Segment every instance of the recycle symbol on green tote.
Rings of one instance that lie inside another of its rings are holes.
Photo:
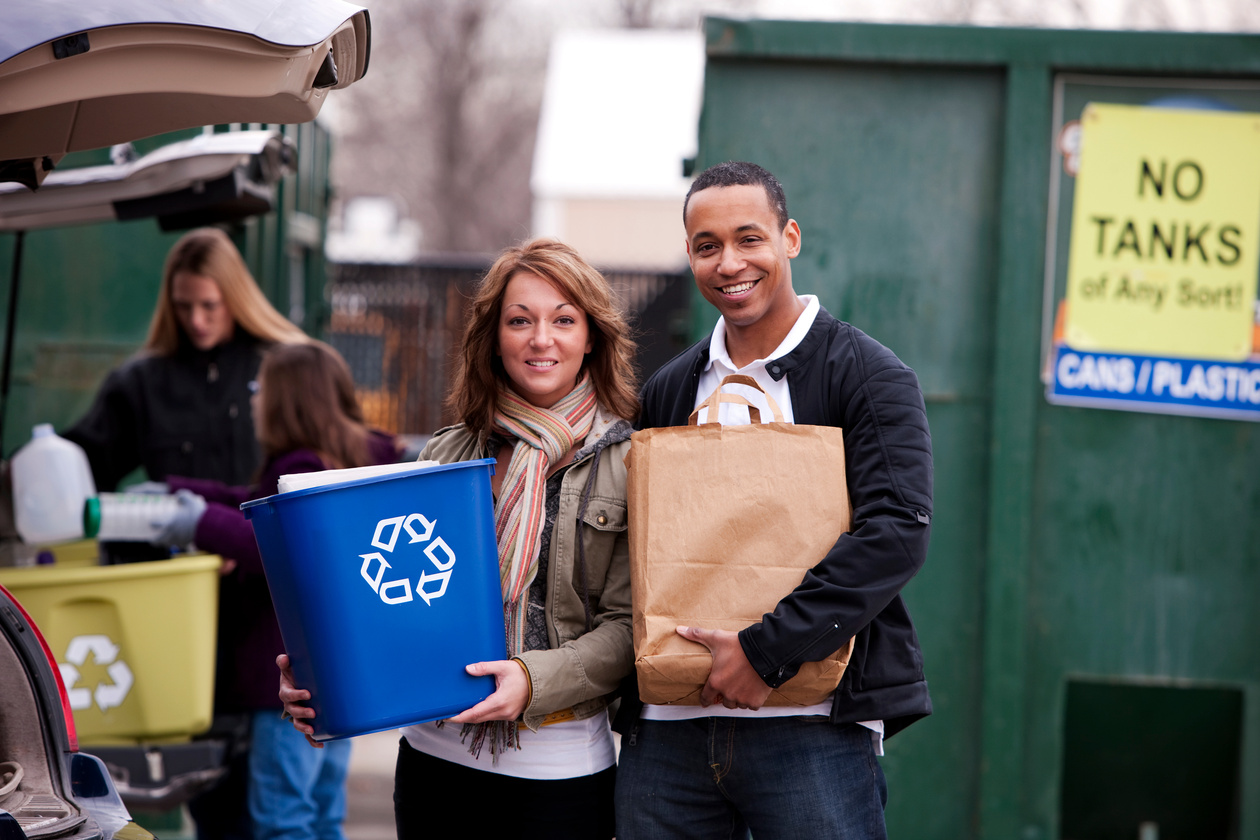
[[[417,512],[409,515],[382,519],[377,523],[371,545],[381,550],[362,555],[361,575],[383,602],[392,605],[410,602],[413,598],[413,592],[430,605],[445,594],[456,558],[455,554],[440,536],[432,537],[436,521],[430,520]],[[422,567],[413,587],[411,577],[401,577],[385,581],[385,575],[396,567],[384,556],[389,553],[397,564],[399,557],[393,557],[399,538],[404,532],[409,540],[403,545],[425,544],[422,553],[437,571],[431,573]]]

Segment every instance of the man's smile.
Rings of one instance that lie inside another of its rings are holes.
[[[730,296],[736,296],[752,289],[759,281],[753,280],[733,284],[726,286],[719,287],[719,290],[722,294]]]

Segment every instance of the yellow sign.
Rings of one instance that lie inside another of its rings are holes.
[[[1097,104],[1088,105],[1082,115],[1081,159],[1075,190],[1068,276],[1065,342],[1075,349],[1241,361],[1251,352],[1260,247],[1260,115]]]

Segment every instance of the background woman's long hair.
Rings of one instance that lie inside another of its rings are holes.
[[[634,362],[635,345],[625,319],[617,307],[608,281],[569,246],[551,239],[538,239],[506,249],[483,278],[471,302],[470,315],[460,348],[452,388],[446,403],[456,416],[483,439],[491,430],[499,387],[510,383],[498,352],[497,340],[502,302],[509,279],[518,272],[530,272],[553,283],[564,297],[586,314],[592,347],[580,370],[590,374],[599,403],[619,418],[631,420],[638,414],[637,377]]]
[[[264,343],[301,343],[309,340],[307,336],[274,308],[260,290],[236,247],[224,232],[215,228],[201,228],[189,232],[179,239],[166,256],[157,305],[152,317],[144,349],[152,355],[171,355],[178,348],[181,331],[172,300],[172,284],[175,274],[186,273],[208,277],[218,285],[228,312],[238,329],[243,329]]]
[[[256,409],[260,415],[260,442],[266,459],[299,449],[314,450],[331,469],[364,466],[372,463],[369,445],[370,433],[355,395],[352,375],[347,364],[336,350],[322,342],[311,340],[301,344],[277,344],[265,352],[259,372],[260,392]]]

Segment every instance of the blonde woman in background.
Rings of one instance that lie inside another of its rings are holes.
[[[142,466],[149,480],[160,481],[171,474],[221,481],[231,485],[248,484],[260,463],[260,452],[253,431],[249,384],[256,379],[262,351],[272,344],[306,342],[307,336],[272,307],[260,290],[232,241],[221,229],[201,228],[187,233],[176,242],[166,258],[158,300],[143,349],[107,377],[87,414],[62,435],[83,447],[88,456],[98,491],[112,490],[135,468]]]
[[[276,344],[309,342],[308,337],[273,308],[259,289],[232,240],[221,229],[200,228],[181,236],[166,257],[157,304],[143,349],[107,376],[87,414],[63,435],[86,450],[98,491],[111,491],[137,467],[142,467],[154,490],[167,489],[161,484],[168,475],[245,485],[253,481],[262,457],[255,435],[250,398],[264,350]],[[216,697],[214,730],[228,733],[228,772],[217,785],[189,802],[199,840],[255,840],[246,799],[248,772],[248,716],[226,717],[221,697]],[[115,559],[150,559],[166,556],[169,548],[117,543],[103,548]],[[177,519],[196,515],[185,493]],[[219,656],[218,668],[228,667]]]

